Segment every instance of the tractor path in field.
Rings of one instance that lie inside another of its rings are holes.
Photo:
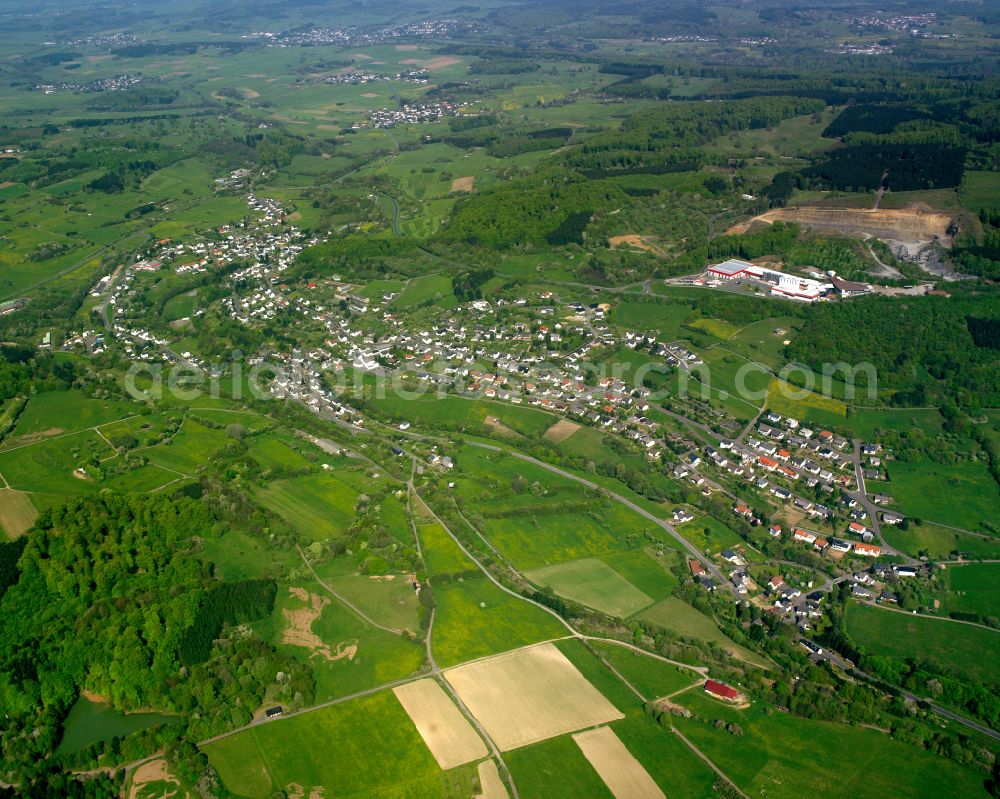
[[[373,619],[357,606],[319,577],[300,545],[296,542],[296,548],[304,564],[318,584],[336,599],[350,610],[362,620],[372,626],[394,635],[401,635],[404,631],[400,629],[383,625]]]

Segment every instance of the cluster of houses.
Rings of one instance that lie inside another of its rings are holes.
[[[603,321],[608,306],[569,304],[560,310],[550,292],[543,292],[529,304],[528,298],[475,300],[447,313],[447,318],[416,331],[399,319],[391,306],[393,292],[374,298],[357,295],[356,287],[333,280],[321,286],[334,294],[328,299],[312,299],[308,293],[322,287],[311,283],[302,293],[289,292],[263,264],[233,274],[244,284],[251,278],[255,288],[238,303],[228,298],[223,301],[234,319],[246,324],[266,321],[282,310],[296,314],[320,327],[324,336],[323,345],[306,354],[322,369],[355,370],[384,375],[405,374],[427,389],[531,405],[586,422],[635,441],[651,459],[661,458],[666,445],[658,434],[659,424],[644,416],[651,390],[614,377],[596,376],[589,368],[589,355],[596,349],[619,345],[619,337]],[[566,335],[581,343],[572,350],[552,349],[560,345]],[[501,311],[508,322],[492,322]]]
[[[426,84],[429,79],[429,73],[425,70],[408,70],[396,73],[386,73],[368,72],[360,70],[348,69],[333,75],[323,77],[320,82],[330,85],[359,85],[383,81],[397,81],[419,85]]]
[[[471,104],[467,101],[456,102],[445,100],[404,104],[406,105],[396,108],[373,109],[369,114],[369,123],[373,128],[387,129],[401,125],[433,122],[443,118],[455,116],[463,112]],[[361,123],[355,123],[354,127],[359,127]]]
[[[926,573],[927,567],[901,564],[886,564],[880,563],[873,565],[870,570],[857,572],[849,576],[848,580],[851,587],[851,596],[855,599],[865,602],[875,602],[881,604],[898,604],[898,599],[891,587],[903,580],[910,580]]]
[[[269,46],[282,47],[311,47],[332,45],[345,46],[372,46],[401,39],[414,40],[446,37],[460,30],[469,29],[471,24],[455,18],[442,18],[409,23],[369,28],[353,27],[331,27],[305,26],[282,32],[257,32],[246,34],[243,38],[259,39]]]
[[[140,76],[124,74],[113,77],[97,80],[84,84],[66,82],[50,83],[39,83],[34,85],[34,90],[42,92],[47,95],[62,92],[87,93],[112,92],[121,92],[139,84],[144,79]]]

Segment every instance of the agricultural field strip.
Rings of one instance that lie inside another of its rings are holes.
[[[571,737],[617,799],[665,799],[665,795],[651,778],[648,772],[621,741],[610,727],[603,726],[575,734]]]
[[[410,717],[427,746],[443,770],[447,770],[486,757],[488,753],[486,746],[457,706],[434,678],[426,678],[395,687],[392,691]]]
[[[444,677],[471,712],[482,724],[501,751],[508,751],[553,737],[625,717],[576,668],[552,643],[547,642],[481,659],[474,663],[446,669]]]

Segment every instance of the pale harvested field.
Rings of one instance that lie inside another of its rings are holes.
[[[500,749],[506,751],[570,732],[623,718],[622,714],[591,684],[553,644],[540,644],[447,670],[444,675],[465,705],[480,722]]]
[[[399,52],[410,52],[418,50],[419,46],[415,44],[395,44],[395,50]]]
[[[0,189],[7,188],[8,188],[17,184],[11,181],[2,181],[4,182],[0,182]],[[6,155],[10,155],[8,154],[3,154]]]
[[[413,58],[399,61],[403,65],[411,65],[418,66],[424,69],[431,70],[441,69],[461,63],[461,59],[449,56],[441,56],[426,60],[422,60]]]
[[[238,87],[238,89],[243,95],[245,99],[255,99],[260,97],[260,93],[251,88],[247,87]]]
[[[481,792],[475,799],[509,799],[509,795],[505,786],[500,777],[496,764],[493,760],[486,760],[478,764],[478,774]]]
[[[574,740],[616,799],[665,799],[665,796],[646,770],[634,757],[611,729],[606,726],[572,735]]]
[[[16,539],[26,532],[34,523],[38,514],[27,493],[8,489],[0,489],[0,525],[9,540]]]
[[[451,186],[451,192],[470,192],[474,189],[475,176],[467,176],[453,179]]]
[[[413,722],[421,736],[442,769],[447,770],[484,757],[489,753],[485,744],[452,700],[444,691],[437,681],[430,677],[399,686],[393,689],[395,695]]]
[[[581,427],[577,424],[567,419],[562,419],[550,427],[544,434],[544,438],[555,443],[560,443],[564,441],[574,434]]]

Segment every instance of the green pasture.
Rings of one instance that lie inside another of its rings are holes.
[[[941,598],[945,610],[976,613],[984,617],[1000,617],[1000,567],[996,564],[970,564],[961,566],[949,565],[944,571],[939,573],[948,590]]]
[[[265,540],[238,529],[229,529],[217,534],[203,538],[197,554],[200,559],[213,565],[215,576],[227,581],[268,578],[280,579],[286,577],[291,570],[302,568],[301,559],[294,549],[280,549],[270,544]]]
[[[955,552],[970,558],[1000,559],[1000,539],[989,538],[942,527],[928,522],[924,522],[920,525],[911,524],[907,531],[888,525],[883,526],[883,534],[890,545],[899,550],[916,557],[926,554],[929,558],[939,560],[952,558]]]
[[[640,550],[612,553],[601,556],[601,560],[638,589],[655,601],[659,601],[668,597],[679,582],[674,570],[681,560],[676,551],[669,549],[662,550],[663,554],[658,556],[650,546]]]
[[[894,409],[852,408],[847,417],[840,425],[849,428],[854,435],[867,441],[874,440],[879,432],[900,431],[917,428],[930,435],[941,433],[943,418],[937,408]]]
[[[331,474],[324,473],[271,482],[257,493],[260,502],[310,539],[323,540],[344,531],[353,521],[359,492]]]
[[[649,700],[656,699],[686,688],[703,679],[699,673],[689,669],[684,669],[635,650],[609,643],[595,641],[590,643],[595,652]]]
[[[613,795],[570,735],[564,735],[505,753],[504,758],[519,790],[524,796],[575,799],[582,797],[597,799],[613,799]]]
[[[525,572],[525,576],[536,584],[566,598],[595,609],[612,617],[625,618],[652,604],[653,600],[633,585],[602,561],[594,559],[583,559]]]
[[[847,630],[858,646],[868,654],[888,656],[900,660],[912,659],[925,660],[944,670],[964,679],[996,685],[1000,683],[1000,631],[993,630],[936,618],[929,618],[892,610],[854,603],[849,606],[847,614]]]
[[[639,617],[671,630],[681,635],[699,639],[715,644],[738,659],[766,668],[767,663],[760,655],[734,642],[723,633],[713,619],[697,610],[693,607],[677,597],[671,597],[645,610]]]
[[[138,406],[119,401],[91,399],[78,390],[39,393],[30,397],[16,424],[10,443],[16,444],[19,437],[47,431],[72,432],[106,424],[138,412]]]
[[[926,458],[915,462],[892,461],[886,464],[890,481],[886,489],[896,500],[898,510],[907,515],[971,530],[985,530],[985,523],[995,521],[997,510],[1000,505],[1000,490],[990,474],[985,461],[962,460],[956,463],[939,464]]]
[[[736,710],[695,691],[677,698],[696,715],[691,719],[674,719],[674,724],[746,793],[784,799],[798,799],[803,796],[848,796],[877,799],[888,796],[912,799],[929,796],[986,797],[981,773],[892,738],[877,730],[800,718],[756,703],[747,710]],[[744,734],[738,737],[712,724],[716,719],[740,725]]]
[[[796,419],[822,425],[840,426],[845,423],[847,408],[844,402],[797,387],[776,378],[771,382],[767,392],[766,408],[784,416],[789,416]]]
[[[727,526],[711,516],[704,516],[680,525],[676,527],[677,531],[698,548],[702,552],[714,555],[726,548],[730,548],[744,543],[743,539]]]
[[[963,206],[976,213],[983,209],[996,208],[1000,197],[1000,172],[967,170],[958,191],[959,198]]]
[[[404,574],[373,576],[354,574],[344,574],[328,576],[323,568],[317,567],[317,574],[336,591],[357,606],[370,617],[382,625],[402,630],[407,630],[415,634],[419,631],[419,601],[413,586],[413,576]]]
[[[568,635],[569,631],[549,613],[525,601],[506,593],[483,576],[444,582],[435,582],[433,586],[436,610],[432,639],[432,647],[435,658],[441,667],[454,665],[473,659],[495,654],[537,642]]]
[[[435,522],[417,525],[417,532],[420,539],[424,560],[430,576],[470,571],[476,568],[475,563],[466,556],[441,525]]]
[[[177,433],[170,439],[153,447],[137,450],[148,458],[151,463],[189,475],[194,474],[212,455],[227,444],[230,440],[224,431],[204,426],[186,417]]]
[[[44,495],[61,496],[73,496],[91,493],[100,488],[100,484],[90,478],[77,477],[74,470],[86,467],[90,459],[106,457],[113,454],[111,448],[93,431],[85,430],[0,451],[0,472],[12,488]]]
[[[275,434],[264,434],[254,436],[247,440],[251,456],[263,467],[273,469],[308,469],[312,467],[311,462],[295,449],[282,436]]]
[[[622,506],[617,504],[606,508],[598,520],[589,514],[571,512],[554,514],[544,513],[544,508],[539,507],[540,513],[498,518],[487,518],[482,531],[511,561],[519,569],[537,569],[557,563],[629,549],[631,545],[626,540],[626,530],[643,529],[637,518]]]
[[[262,725],[203,747],[228,789],[249,799],[269,799],[275,792],[296,784],[311,792],[319,787],[326,796],[361,797],[374,796],[413,799],[471,796],[473,767],[469,766],[450,772],[442,772],[402,706],[389,690],[377,694]]]

